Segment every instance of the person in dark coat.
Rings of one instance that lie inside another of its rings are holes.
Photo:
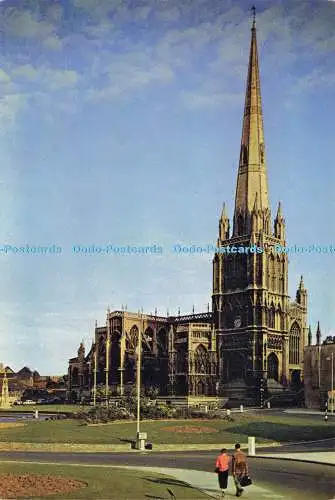
[[[232,473],[234,481],[236,488],[236,496],[239,497],[243,494],[243,489],[241,486],[239,481],[242,476],[248,476],[248,467],[246,454],[242,451],[239,442],[235,446],[235,450],[232,456]]]
[[[222,498],[223,496],[224,498],[225,492],[226,487],[227,489],[230,458],[227,453],[227,449],[221,449],[220,454],[217,458],[216,460],[216,464],[215,469],[218,475],[219,486],[221,490],[222,494]]]

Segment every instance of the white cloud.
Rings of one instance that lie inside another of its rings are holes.
[[[7,83],[11,82],[10,81],[10,78],[6,72],[0,68],[0,84]]]
[[[25,64],[27,65],[17,66],[17,67],[13,69],[12,74],[14,77],[24,78],[30,80],[34,80],[36,79],[38,75],[38,71],[30,64]]]
[[[143,52],[130,52],[130,53],[119,55],[112,55],[107,70],[107,74],[109,82],[103,88],[97,89],[90,89],[88,92],[88,99],[92,101],[97,101],[103,99],[111,99],[141,87],[144,87],[152,83],[156,83],[167,84],[174,80],[174,74],[171,68],[167,64],[158,63],[147,54]],[[96,76],[99,77],[99,70],[96,68]]]
[[[26,96],[23,94],[13,94],[11,95],[6,95],[0,98],[0,134],[3,135],[8,133],[12,130],[16,120],[18,113],[23,109],[26,104]]]
[[[24,79],[34,81],[36,85],[46,86],[48,90],[57,90],[67,88],[73,88],[78,83],[79,77],[78,73],[74,70],[63,69],[65,70],[46,68],[36,68],[29,64],[15,67],[12,71],[12,75],[14,78]]]
[[[59,37],[56,36],[56,35],[52,35],[48,37],[43,41],[43,46],[48,49],[53,50],[60,50],[62,47],[62,42]]]
[[[295,85],[291,88],[291,93],[296,95],[316,89],[322,87],[322,88],[331,87],[335,86],[335,72],[333,71],[328,73],[324,72],[321,68],[316,68],[311,73],[299,78]]]
[[[180,13],[179,9],[175,6],[171,7],[167,4],[167,7],[163,8],[160,9],[156,11],[156,18],[160,20],[168,22],[177,21],[180,17]]]
[[[78,83],[79,77],[78,73],[73,70],[57,70],[47,69],[42,72],[42,78],[45,84],[49,86],[51,90],[59,90],[65,88],[74,87]]]
[[[218,93],[202,92],[200,88],[200,90],[195,92],[185,91],[181,92],[180,97],[181,103],[187,108],[191,110],[195,110],[205,108],[215,108],[220,107],[224,105],[235,105],[236,103],[240,103],[243,97],[242,94],[224,93],[216,92]]]
[[[56,27],[63,22],[64,11],[60,4],[49,6],[43,19],[39,18],[36,13],[11,7],[5,11],[0,26],[6,34],[29,38],[40,38],[43,47],[49,51],[62,49],[83,50],[86,62],[91,65],[91,70],[82,75],[81,80],[86,83],[88,99],[94,101],[114,98],[148,86],[152,83],[160,84],[169,83],[179,78],[184,88],[179,100],[190,109],[219,106],[226,102],[231,103],[239,99],[237,87],[236,94],[231,94],[229,90],[235,86],[236,78],[244,85],[250,37],[250,18],[246,14],[245,10],[230,3],[218,3],[210,8],[208,2],[197,1],[192,4],[173,2],[159,2],[156,6],[146,1],[131,10],[123,0],[71,0],[74,6],[86,12],[90,23],[81,23],[62,39]],[[266,45],[262,67],[263,75],[280,70],[287,73],[302,52],[304,58],[328,50],[335,44],[335,37],[332,31],[333,10],[325,13],[320,7],[317,11],[319,15],[306,21],[306,6],[298,4],[286,10],[280,5],[271,6],[257,16],[259,42]],[[74,88],[80,80],[74,68],[64,70],[41,67],[37,68],[25,64],[15,70],[12,75],[30,80],[52,91]],[[149,47],[145,37],[135,44],[122,28],[124,21],[145,22],[150,29],[152,19],[168,20],[172,23],[178,20],[180,16],[194,20],[193,24],[185,23],[182,29],[159,30],[159,40]],[[306,74],[297,85],[302,90],[311,88],[314,74]],[[325,70],[316,85],[330,86],[333,79]],[[192,81],[192,88],[188,88],[184,79]],[[105,76],[109,76],[106,84],[100,80]],[[119,55],[115,54],[115,45]],[[220,83],[216,88],[213,83]]]
[[[0,22],[0,27],[4,32],[7,35],[23,38],[31,38],[35,37],[44,38],[52,34],[54,28],[52,24],[42,20],[38,20],[32,13],[27,10],[22,10],[18,8],[11,7],[3,10],[2,14],[2,18]]]
[[[142,21],[147,19],[150,13],[151,9],[151,7],[149,6],[141,6],[139,7],[135,7],[132,12],[133,18],[136,20]]]

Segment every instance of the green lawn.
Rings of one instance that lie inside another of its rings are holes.
[[[260,416],[249,414],[237,414],[232,422],[216,420],[193,420],[145,421],[141,422],[141,430],[147,432],[149,440],[156,444],[191,444],[228,443],[239,441],[246,444],[248,436],[255,436],[258,442],[275,441],[294,441],[318,439],[333,437],[335,432],[335,422],[325,422],[294,416]],[[133,439],[136,434],[136,422],[126,422],[112,423],[95,426],[82,425],[79,420],[39,421],[27,421],[26,426],[15,428],[0,428],[0,442],[55,443],[106,444],[121,444],[125,440]],[[199,427],[204,426],[213,430],[212,432],[189,433],[174,431],[176,426],[180,427],[184,426]]]
[[[171,499],[167,489],[170,488],[178,499],[202,500],[209,497],[182,482],[170,477],[150,472],[112,468],[70,465],[63,466],[38,464],[10,463],[2,462],[0,465],[0,474],[45,474],[65,477],[85,482],[87,486],[76,490],[70,493],[63,493],[50,496],[50,498],[95,499],[137,500],[149,498],[158,499]],[[2,485],[0,480],[0,495]],[[43,499],[48,498],[44,495]]]

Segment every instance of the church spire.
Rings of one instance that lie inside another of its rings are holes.
[[[317,345],[320,345],[321,343],[321,334],[320,323],[318,320],[316,335],[316,341]]]
[[[283,216],[281,203],[279,200],[278,206],[277,213],[276,217],[274,221],[274,236],[279,239],[284,241],[285,239],[285,220]]]
[[[251,31],[251,41],[244,110],[240,156],[236,192],[234,222],[234,235],[248,233],[248,228],[247,219],[252,211],[255,199],[257,193],[258,208],[262,211],[266,210],[269,211],[268,186],[264,145],[264,134],[259,71],[256,31],[255,10],[253,6],[253,21]],[[242,217],[244,221],[242,232],[238,217]]]
[[[251,9],[253,18],[253,22],[252,27],[255,28],[256,26],[256,7],[253,5]]]
[[[226,204],[224,202],[223,206],[219,223],[219,235],[218,246],[221,246],[221,243],[225,240],[229,239],[230,226],[226,208]]]

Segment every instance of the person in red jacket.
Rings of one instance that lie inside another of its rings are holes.
[[[222,492],[222,496],[223,498],[225,494],[224,490],[227,488],[229,468],[230,459],[228,455],[227,454],[227,450],[225,449],[221,449],[220,454],[217,458],[216,461],[215,471],[217,472],[218,476],[219,486]]]

